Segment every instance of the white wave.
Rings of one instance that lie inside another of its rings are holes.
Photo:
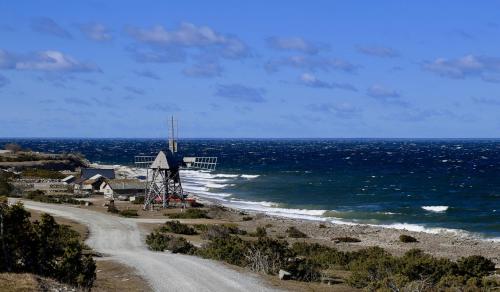
[[[252,175],[242,174],[241,177],[247,179],[253,179],[258,177],[261,175]]]
[[[427,211],[434,212],[443,212],[447,211],[449,207],[447,206],[422,206],[421,208]]]
[[[235,178],[239,177],[239,174],[216,174],[213,176],[217,177],[228,178]]]

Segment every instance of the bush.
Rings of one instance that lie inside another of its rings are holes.
[[[134,204],[139,205],[144,204],[145,200],[144,196],[136,196],[134,201],[131,202]]]
[[[262,237],[266,237],[267,235],[267,233],[266,228],[262,227],[257,227],[255,232],[249,234],[250,236],[259,237],[259,238]]]
[[[361,242],[361,240],[357,238],[351,237],[345,236],[347,237],[338,237],[331,239],[338,242],[350,243],[354,243]]]
[[[127,209],[125,210],[119,211],[119,215],[123,216],[124,217],[137,217],[139,216],[137,210],[133,209]]]
[[[71,195],[46,195],[43,191],[39,190],[34,190],[36,191],[30,191],[23,195],[24,198],[31,200],[45,203],[60,204],[83,205],[87,202],[83,201],[77,200]]]
[[[212,238],[210,242],[198,250],[197,254],[205,258],[223,261],[232,264],[239,266],[245,266],[247,262],[246,263],[245,253],[248,251],[249,243],[244,241],[236,236],[231,236],[229,235],[224,237],[216,237]]]
[[[399,240],[404,243],[412,243],[417,242],[419,241],[415,238],[411,236],[403,234],[402,233],[399,237]]]
[[[147,236],[146,241],[149,248],[154,251],[161,251],[168,250],[173,253],[192,254],[196,251],[196,248],[183,237],[176,237],[168,235],[163,234],[159,232],[153,232]]]
[[[292,250],[296,255],[308,258],[323,269],[330,269],[341,267],[346,267],[350,259],[348,254],[337,250],[337,249],[314,243],[313,244],[304,242],[295,242],[292,246]]]
[[[29,220],[30,213],[26,211],[20,203],[9,207],[4,199],[0,206],[0,217],[2,229],[2,251],[0,251],[0,272],[33,273],[41,276],[53,278],[61,282],[87,289],[91,287],[95,279],[95,263],[91,257],[83,254],[83,245],[79,240],[78,233],[66,226],[57,224],[52,216],[43,213],[40,220],[33,223]]]
[[[160,226],[160,231],[165,232],[169,232],[177,234],[190,235],[192,235],[197,234],[196,230],[189,226],[185,224],[183,224],[178,221],[167,221],[161,228]]]
[[[170,218],[175,219],[198,219],[205,218],[210,219],[206,210],[198,209],[185,209],[183,212],[179,213],[172,214],[166,215]]]
[[[287,236],[291,238],[307,238],[307,235],[296,228],[297,227],[291,226],[286,231]]]
[[[469,277],[483,277],[488,275],[495,271],[495,264],[490,260],[482,256],[476,255],[472,255],[474,256],[464,257],[458,260],[457,265],[458,263],[458,272],[462,275]]]
[[[292,254],[291,250],[288,248],[288,244],[284,241],[275,240],[265,237],[260,237],[258,241],[250,243],[246,252],[245,253],[246,263],[252,271],[268,274],[277,274],[281,268],[284,268]]]
[[[296,258],[289,262],[287,266],[287,270],[292,274],[292,278],[299,281],[303,281],[307,282],[318,281],[321,275],[320,270],[320,265],[313,261],[309,259],[304,259]]]
[[[242,216],[242,221],[249,221],[253,220],[253,217],[249,216],[244,216],[243,218]]]
[[[236,225],[228,224],[224,224],[220,225],[207,225],[204,229],[201,238],[211,240],[215,238],[223,238],[227,237],[231,234],[235,234],[242,235],[246,234],[246,231],[238,229]]]

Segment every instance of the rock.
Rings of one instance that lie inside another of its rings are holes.
[[[291,278],[291,273],[287,271],[280,269],[279,272],[279,279],[282,280],[287,280]]]

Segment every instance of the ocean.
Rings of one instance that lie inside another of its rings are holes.
[[[183,184],[185,191],[218,200],[227,205],[243,209],[266,212],[270,214],[314,220],[329,221],[342,224],[370,224],[394,228],[435,233],[449,232],[495,240],[500,240],[500,140],[453,140],[293,139],[187,139],[179,141],[180,153],[187,156],[218,156],[219,164],[214,172],[182,170]],[[161,149],[166,147],[166,141],[159,139],[0,139],[0,146],[11,141],[36,151],[51,152],[81,152],[92,162],[133,167],[134,155],[154,155]]]

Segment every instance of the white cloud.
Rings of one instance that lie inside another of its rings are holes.
[[[280,50],[284,50],[297,51],[309,54],[314,54],[318,53],[321,48],[317,45],[309,41],[304,40],[303,38],[297,37],[271,37],[267,39],[268,45],[272,48]]]
[[[246,45],[236,37],[222,34],[219,33],[207,26],[197,26],[191,23],[183,22],[180,27],[174,30],[168,30],[160,25],[155,26],[149,29],[133,28],[128,28],[128,33],[137,41],[153,45],[191,47],[204,48],[211,48],[215,47],[220,49],[223,56],[229,58],[238,58],[248,56],[248,49]]]
[[[400,93],[395,90],[387,88],[381,85],[376,84],[368,88],[367,93],[369,96],[380,99],[385,99],[398,98],[400,97]]]
[[[221,67],[218,63],[214,62],[210,62],[206,63],[199,63],[184,69],[183,74],[190,77],[206,77],[204,78],[215,77],[220,76],[222,72],[222,68]]]
[[[0,69],[21,70],[32,70],[50,72],[99,72],[101,71],[96,65],[88,63],[81,62],[68,55],[65,54],[59,51],[51,50],[37,52],[32,54],[20,55],[11,53],[4,50],[0,49]]]
[[[87,24],[83,24],[79,26],[82,33],[89,39],[94,41],[101,42],[109,41],[113,38],[110,32],[103,24],[97,23],[89,23]]]
[[[47,51],[42,51],[30,56],[24,58],[20,58],[15,64],[15,69],[20,70],[28,70],[51,71],[76,72],[86,72],[101,71],[98,67],[92,64],[84,63],[78,61],[70,56],[58,51],[49,50]]]
[[[289,67],[309,71],[326,71],[335,70],[347,72],[355,72],[359,66],[353,64],[347,61],[341,59],[331,58],[316,57],[306,56],[291,56],[284,58],[280,59],[276,59],[268,61],[265,67],[268,72],[274,72],[284,67]]]
[[[309,87],[322,88],[337,89],[341,89],[351,91],[357,91],[357,89],[352,85],[347,83],[327,82],[323,81],[319,79],[314,75],[310,73],[304,73],[300,76],[299,81],[299,83]]]
[[[467,55],[459,58],[451,59],[439,58],[431,62],[425,62],[422,67],[425,70],[439,75],[445,77],[457,79],[461,79],[473,76],[479,76],[485,81],[491,82],[499,79],[495,74],[500,74],[500,58],[481,56]]]
[[[356,49],[361,53],[372,56],[386,58],[393,58],[398,56],[399,54],[393,49],[388,47],[378,46],[360,46]]]

